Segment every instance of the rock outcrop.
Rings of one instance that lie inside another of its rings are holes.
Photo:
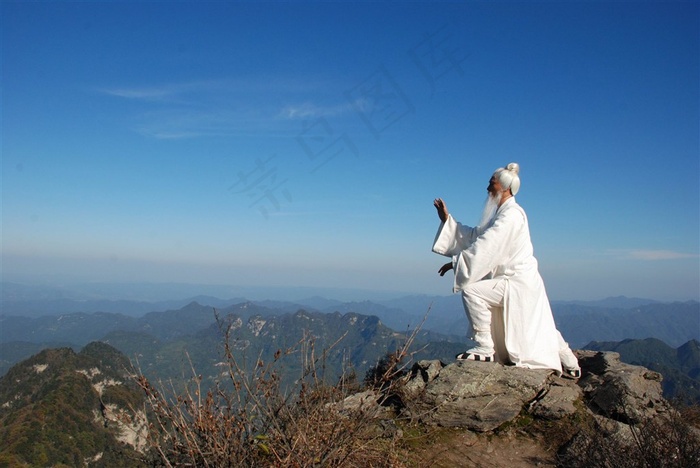
[[[423,423],[448,427],[461,427],[481,432],[492,430],[518,416],[525,405],[535,400],[540,393],[545,389],[550,371],[534,370],[503,366],[499,364],[468,361],[459,361],[443,367],[439,361],[419,361],[414,367],[407,385],[409,392],[407,396],[415,399],[412,409]]]
[[[593,412],[627,424],[636,424],[654,417],[659,413],[666,412],[669,408],[668,402],[662,397],[662,375],[644,367],[625,364],[620,362],[618,353],[609,352],[582,351],[577,354],[584,373],[579,383],[584,393],[587,406]]]
[[[622,363],[617,352],[576,351],[582,370],[582,377],[577,381],[564,378],[551,371],[528,369],[491,363],[460,361],[445,364],[436,359],[416,362],[406,376],[399,397],[402,401],[401,407],[412,419],[427,425],[467,429],[476,432],[492,431],[524,414],[536,419],[558,420],[583,410],[594,418],[607,421],[624,430],[625,426],[650,419],[669,410],[670,406],[662,396],[661,375],[642,367]],[[373,400],[365,391],[362,395],[363,406]],[[373,401],[382,401],[381,396],[377,394]]]
[[[408,406],[418,420],[426,424],[447,427],[462,427],[479,432],[490,431],[514,419],[524,411],[536,418],[551,420],[559,419],[577,411],[576,402],[580,401],[591,413],[627,424],[635,424],[668,410],[668,404],[662,395],[661,375],[642,367],[621,363],[617,353],[605,352],[579,351],[578,355],[582,370],[582,378],[577,382],[560,377],[548,370],[534,370],[491,363],[460,361],[444,365],[438,361],[419,361],[413,367],[406,381],[405,396],[412,401]]]

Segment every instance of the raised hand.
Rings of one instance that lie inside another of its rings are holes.
[[[441,198],[436,198],[434,201],[434,205],[437,210],[438,215],[441,221],[444,222],[448,219],[449,212],[445,203]]]

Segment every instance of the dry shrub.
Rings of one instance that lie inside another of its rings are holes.
[[[353,379],[341,378],[337,385],[326,385],[315,370],[328,349],[318,358],[315,353],[313,337],[306,336],[292,349],[276,351],[273,362],[265,363],[260,359],[251,371],[242,366],[231,342],[231,326],[224,323],[216,316],[224,335],[225,378],[208,391],[203,390],[201,376],[194,375],[183,392],[176,392],[174,386],[155,388],[141,373],[137,381],[145,393],[150,411],[150,450],[147,462],[154,466],[253,467],[265,466],[278,467],[385,467],[400,467],[396,438],[381,431],[378,416],[384,411],[385,395],[394,393],[392,386],[399,385],[397,380],[382,392],[368,393],[369,404],[352,407],[344,399],[357,388],[347,383]],[[293,390],[282,391],[277,367],[281,357],[298,352],[302,363],[302,374]],[[382,370],[387,380],[395,374],[400,360],[395,360],[392,365]],[[403,356],[416,335],[417,329],[395,355]]]
[[[684,407],[635,425],[627,426],[608,419],[592,419],[582,426],[578,433],[558,454],[559,466],[570,468],[683,468],[700,465],[700,430],[688,422],[698,415],[699,407]]]

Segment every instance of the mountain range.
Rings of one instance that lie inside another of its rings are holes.
[[[225,368],[223,344],[226,337],[239,365],[250,372],[274,362],[283,388],[291,388],[309,366],[311,356],[319,376],[332,383],[341,378],[359,381],[386,355],[402,347],[411,332],[430,311],[411,348],[413,361],[432,358],[450,363],[457,352],[463,351],[467,341],[455,330],[458,321],[466,333],[466,320],[457,297],[410,296],[383,302],[365,301],[343,302],[313,296],[301,303],[276,300],[234,302],[201,296],[197,300],[178,307],[136,315],[132,307],[120,312],[85,311],[29,317],[8,315],[5,309],[0,319],[0,466],[12,466],[27,462],[38,466],[52,465],[139,466],[139,434],[143,423],[135,409],[143,407],[143,394],[134,384],[133,375],[140,372],[152,382],[162,382],[180,390],[193,376],[207,389],[218,383]],[[611,298],[612,307],[575,303],[553,303],[558,327],[572,344],[585,341],[584,349],[617,351],[625,362],[644,366],[663,374],[664,395],[697,405],[700,401],[699,304],[647,302]],[[612,339],[637,335],[644,339]],[[52,304],[53,299],[41,299],[45,306]],[[131,301],[119,302],[121,308],[130,305]]]
[[[466,337],[468,326],[459,295],[441,296],[413,295],[375,301],[341,301],[315,295],[296,301],[270,300],[248,301],[241,297],[226,299],[203,295],[195,296],[188,300],[172,300],[156,302],[105,299],[96,293],[92,295],[68,293],[62,290],[45,289],[4,282],[2,293],[2,311],[0,315],[0,377],[14,364],[46,348],[70,347],[77,350],[88,343],[98,340],[110,343],[130,357],[140,356],[140,363],[148,368],[159,368],[165,377],[182,376],[184,349],[208,372],[213,370],[217,357],[211,350],[220,349],[221,331],[216,323],[217,317],[240,321],[242,325],[235,330],[237,339],[253,343],[265,339],[272,341],[255,349],[285,348],[290,344],[284,340],[299,340],[305,326],[317,336],[320,350],[340,337],[338,330],[349,330],[347,321],[356,320],[371,328],[345,338],[340,348],[352,358],[345,360],[360,375],[385,354],[394,350],[410,330],[420,326],[419,345],[436,353],[433,357],[449,359],[470,344]],[[556,324],[572,348],[579,349],[591,344],[652,338],[674,349],[692,340],[700,340],[700,304],[696,301],[668,303],[620,296],[598,301],[552,302]],[[672,380],[691,385],[681,372]],[[251,335],[250,329],[260,327],[258,335]],[[270,332],[274,326],[286,332]]]
[[[353,357],[347,362],[360,374],[385,354],[395,349],[400,339],[425,318],[420,337],[420,346],[427,346],[441,358],[449,359],[469,344],[466,335],[467,322],[457,296],[438,297],[416,296],[394,299],[381,304],[371,301],[342,302],[316,297],[309,298],[306,306],[295,302],[272,300],[227,304],[231,301],[200,296],[208,305],[192,302],[179,308],[149,312],[138,317],[132,315],[134,308],[121,313],[97,311],[46,315],[39,317],[8,316],[5,309],[0,317],[0,376],[14,364],[48,347],[71,347],[78,349],[90,342],[98,340],[110,343],[130,357],[140,355],[144,366],[163,369],[170,366],[163,374],[168,377],[182,375],[184,349],[197,358],[197,363],[211,371],[217,357],[212,355],[222,337],[215,317],[234,317],[245,325],[236,329],[237,339],[252,341],[274,336],[273,342],[265,345],[269,349],[290,346],[282,339],[299,340],[302,327],[289,317],[305,317],[304,322],[306,327],[319,326],[313,333],[320,337],[319,347],[327,346],[341,335],[323,330],[347,330],[347,321],[360,317],[376,317],[371,320],[362,318],[361,322],[374,327],[371,331],[365,330],[357,336],[373,338],[357,340],[355,335],[345,339],[341,347]],[[616,306],[612,308],[574,303],[553,303],[558,327],[573,348],[580,348],[592,342],[614,342],[630,339],[655,338],[673,349],[691,340],[700,340],[700,306],[697,302],[671,303],[652,302],[642,305],[639,299],[612,298],[607,302]],[[260,326],[263,335],[250,336],[246,330]],[[267,333],[274,326],[286,332]],[[42,299],[46,304],[51,305],[51,299]]]
[[[142,394],[133,384],[133,365],[153,382],[169,382],[178,388],[195,375],[207,387],[217,382],[223,370],[223,340],[226,335],[240,365],[250,370],[275,361],[283,385],[292,386],[308,365],[308,356],[313,354],[319,375],[334,383],[341,377],[361,380],[372,366],[404,344],[413,329],[421,327],[411,348],[413,360],[438,359],[448,363],[469,344],[465,337],[468,325],[459,296],[404,296],[386,299],[343,301],[312,295],[293,301],[274,299],[251,301],[237,295],[225,300],[210,295],[195,295],[185,299],[156,301],[107,299],[98,295],[76,295],[3,283],[0,327],[0,467],[28,462],[37,465],[138,466],[138,447],[128,435],[139,433],[139,421],[125,411],[143,406]],[[700,305],[697,301],[667,303],[635,298],[615,297],[600,301],[552,302],[557,327],[574,348],[618,352],[624,362],[641,365],[662,374],[665,397],[697,404],[700,400]]]
[[[39,342],[48,330],[41,331],[42,326],[55,329],[57,333],[48,333],[50,341],[61,341],[61,330],[67,330],[66,325],[50,324],[52,316],[55,320],[91,322],[94,327],[110,327],[109,322],[113,322],[112,326],[133,327],[138,321],[155,313],[176,311],[195,303],[226,311],[244,304],[250,304],[263,309],[261,315],[276,315],[304,310],[330,313],[335,312],[354,312],[367,315],[376,315],[389,327],[401,331],[415,327],[422,322],[422,329],[440,333],[452,340],[463,340],[469,329],[459,295],[441,296],[414,295],[376,301],[357,301],[345,302],[314,296],[294,301],[270,300],[249,301],[241,297],[226,299],[200,295],[185,299],[154,302],[98,299],[82,300],[57,297],[46,291],[36,299],[25,288],[9,283],[3,283],[0,317],[12,319],[4,322],[0,334],[0,342],[7,342],[10,335],[15,340]],[[679,346],[691,339],[700,339],[700,304],[696,301],[666,303],[636,298],[613,297],[598,301],[584,301],[552,302],[554,317],[561,332],[573,347],[580,347],[591,341],[619,341],[629,338],[655,337],[673,346]],[[80,341],[84,343],[91,339],[83,337]],[[32,331],[30,336],[20,330]]]

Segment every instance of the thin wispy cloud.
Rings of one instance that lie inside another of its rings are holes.
[[[313,86],[298,80],[276,79],[267,80],[228,79],[216,80],[204,80],[135,87],[104,87],[98,91],[109,96],[131,101],[140,105],[139,114],[132,116],[135,123],[131,127],[140,134],[157,139],[180,139],[210,136],[242,135],[289,136],[298,133],[299,129],[293,121],[318,118],[328,118],[351,112],[361,104],[348,102],[326,106],[313,104],[320,91]],[[302,104],[284,106],[279,104],[296,100]],[[321,85],[322,90],[328,91],[328,87]],[[313,93],[314,99],[307,99]]]
[[[693,254],[668,250],[637,249],[637,250],[621,251],[622,256],[628,259],[650,261],[671,260],[699,258],[699,254]]]
[[[328,84],[312,82],[301,80],[274,78],[256,78],[222,79],[207,79],[136,86],[107,86],[98,88],[99,92],[111,96],[133,100],[154,101],[172,99],[178,100],[186,96],[193,98],[206,99],[213,97],[219,99],[223,97],[255,94],[268,95],[300,94],[317,93],[329,88]]]
[[[364,103],[360,99],[356,102],[350,102],[327,106],[323,106],[307,102],[293,105],[289,105],[283,108],[279,113],[279,117],[287,119],[305,119],[333,117],[356,111],[365,107]]]
[[[180,139],[213,136],[247,136],[264,135],[269,137],[282,136],[288,136],[299,130],[282,124],[275,119],[272,113],[257,109],[253,110],[212,108],[197,109],[185,108],[173,108],[147,112],[136,118],[135,130],[142,135],[160,139]]]
[[[173,91],[171,89],[163,88],[113,88],[111,89],[101,89],[100,91],[109,95],[128,99],[143,100],[159,100],[171,95]]]
[[[173,83],[147,86],[126,87],[126,86],[100,88],[99,91],[107,95],[137,101],[181,101],[185,95],[199,95],[211,92],[217,90],[221,91],[224,85],[220,82],[214,81],[198,81],[194,82]]]

